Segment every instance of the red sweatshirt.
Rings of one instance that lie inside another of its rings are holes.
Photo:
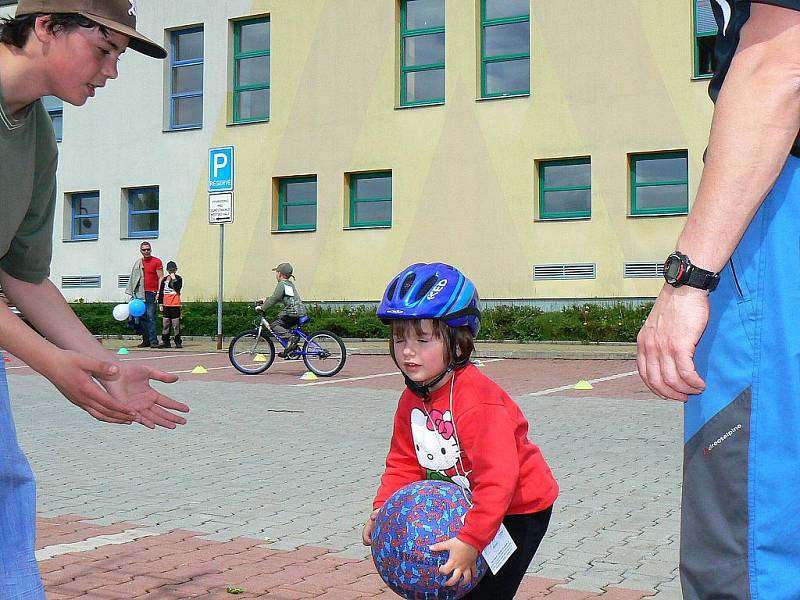
[[[472,364],[456,371],[453,391],[452,414],[450,404],[450,381],[432,393],[430,401],[424,402],[407,388],[401,396],[394,421],[394,429],[385,469],[373,506],[376,510],[397,490],[410,483],[423,479],[449,480],[471,489],[473,506],[466,515],[465,523],[457,537],[481,551],[495,536],[504,517],[510,514],[528,514],[546,509],[553,504],[558,494],[558,485],[540,451],[528,438],[528,422],[518,405],[496,384]]]

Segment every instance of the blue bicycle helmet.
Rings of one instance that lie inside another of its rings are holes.
[[[476,338],[480,327],[480,300],[474,284],[455,267],[442,263],[418,263],[410,266],[394,277],[387,287],[376,315],[386,324],[395,319],[440,319],[452,327],[468,326]]]

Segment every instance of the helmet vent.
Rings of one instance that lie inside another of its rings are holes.
[[[432,288],[436,284],[439,279],[438,275],[433,275],[426,279],[417,292],[412,302],[417,302],[421,300]]]
[[[395,278],[390,285],[386,292],[385,297],[390,300],[392,299],[396,290],[398,282],[398,278]]]
[[[399,295],[401,298],[405,296],[413,284],[417,276],[413,273],[409,274],[403,281],[400,290]]]

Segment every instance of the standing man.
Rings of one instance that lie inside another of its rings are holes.
[[[681,577],[684,599],[737,599],[780,600],[800,597],[800,513],[797,509],[800,478],[800,319],[800,147],[796,144],[800,122],[800,0],[715,0],[712,5],[719,28],[716,49],[719,66],[709,89],[716,103],[703,174],[694,205],[665,269],[666,283],[640,333],[637,363],[642,379],[656,395],[686,402],[684,414],[684,476],[681,530]]]
[[[120,424],[140,423],[148,427],[162,426],[172,429],[186,420],[171,411],[188,412],[188,407],[159,393],[150,386],[150,380],[174,382],[178,377],[135,363],[122,363],[100,345],[70,309],[60,292],[48,278],[52,247],[56,186],[57,148],[50,118],[39,98],[50,94],[79,107],[117,75],[117,60],[128,47],[154,57],[165,58],[165,50],[136,31],[136,2],[132,0],[19,0],[14,18],[0,21],[0,257],[0,283],[10,302],[14,303],[43,337],[12,314],[5,303],[0,303],[0,345],[46,377],[71,402],[101,421]],[[34,554],[36,502],[35,486],[30,466],[17,443],[4,368],[0,360],[0,597],[4,600],[44,600],[45,596]]]
[[[158,347],[155,325],[157,304],[157,297],[161,280],[163,276],[163,263],[158,257],[152,256],[152,250],[149,242],[145,241],[140,244],[141,258],[137,259],[133,266],[126,291],[132,297],[144,300],[146,308],[144,315],[140,318],[140,324],[143,340],[137,347],[141,348]]]

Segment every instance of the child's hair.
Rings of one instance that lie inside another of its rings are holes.
[[[44,15],[40,14],[31,14],[18,17],[0,19],[0,42],[20,48],[24,47],[35,24],[36,18]],[[107,38],[110,31],[105,27],[79,14],[69,13],[56,13],[51,15],[46,27],[51,33],[58,32],[66,33],[75,30],[80,27],[91,29],[98,26],[100,33]]]
[[[474,348],[474,339],[470,326],[451,327],[441,320],[437,319],[431,319],[433,336],[443,341],[445,363],[449,366],[452,362],[458,366],[463,366],[469,361]],[[412,331],[418,336],[423,334],[422,319],[395,319],[390,322],[391,332],[391,337],[389,341],[389,350],[393,359],[397,362],[394,352],[394,339],[405,337]]]

